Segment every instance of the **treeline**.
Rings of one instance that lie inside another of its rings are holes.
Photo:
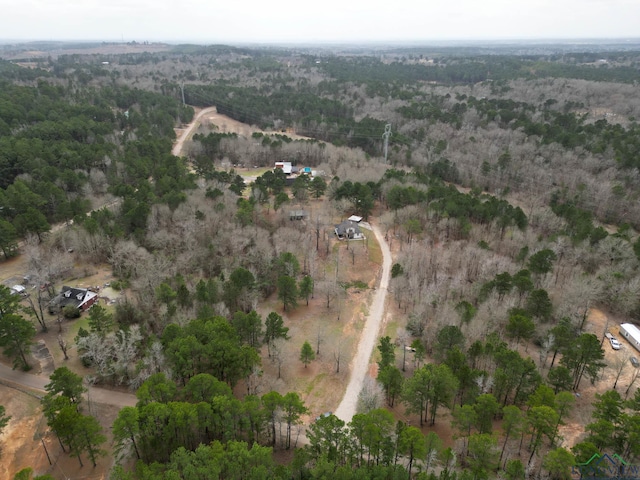
[[[421,99],[422,94],[415,90],[416,84],[428,78],[430,71],[438,72],[451,68],[475,69],[474,64],[460,59],[449,60],[453,65],[429,67],[421,65],[386,64],[374,59],[341,59],[331,58],[320,63],[327,74],[335,78],[333,82],[320,82],[315,92],[308,87],[296,88],[283,81],[272,86],[267,94],[256,87],[232,87],[221,82],[216,86],[204,87],[192,86],[189,101],[196,105],[217,105],[220,112],[243,122],[271,128],[278,122],[297,128],[299,133],[341,145],[363,148],[367,153],[380,155],[381,148],[380,137],[386,123],[368,116],[356,122],[353,107],[340,99],[340,92],[345,84],[367,85],[367,95],[396,98],[411,103],[397,109],[406,119],[424,119],[451,124],[459,129],[463,126],[465,113],[472,108],[487,122],[497,121],[502,128],[521,129],[528,135],[540,137],[543,143],[558,143],[569,149],[583,147],[595,154],[601,154],[609,148],[613,150],[620,165],[625,168],[635,168],[638,156],[637,131],[635,123],[626,128],[603,119],[593,123],[586,122],[586,116],[571,112],[572,105],[567,104],[561,112],[552,107],[558,102],[549,98],[544,105],[537,106],[505,99],[492,99],[458,96],[455,103],[450,101],[450,96]],[[508,87],[506,81],[519,76],[500,75],[493,68],[498,66],[508,71],[516,69],[517,60],[512,57],[497,59],[489,56],[491,64],[487,67],[492,70],[496,93]],[[409,133],[395,134],[392,140],[399,148],[411,141],[423,141],[424,131],[419,130]],[[484,82],[487,78],[473,78],[469,83]],[[455,79],[449,79],[444,83],[456,83]],[[522,69],[527,71],[532,67],[528,65]],[[564,78],[568,75],[557,75]]]
[[[617,162],[616,178],[598,183],[598,196],[606,196],[609,182],[618,182],[623,189],[596,206],[583,204],[581,208],[596,211],[598,219],[613,223],[624,217],[616,199],[626,197],[630,201],[636,192],[632,171],[637,165],[638,151],[635,98],[627,105],[612,94],[618,104],[611,113],[602,92],[617,85],[625,92],[623,85],[637,69],[637,53],[632,51],[603,51],[583,52],[555,45],[540,49],[540,54],[518,55],[488,55],[480,49],[475,55],[462,49],[422,51],[408,48],[406,57],[394,49],[385,57],[312,54],[287,51],[241,51],[215,46],[192,57],[171,53],[159,62],[157,58],[135,70],[138,81],[147,69],[149,87],[177,97],[179,92],[177,85],[161,79],[160,73],[173,59],[183,66],[177,76],[189,82],[185,90],[189,103],[204,106],[217,105],[219,110],[241,121],[275,130],[292,127],[299,133],[339,145],[360,147],[369,155],[379,156],[382,151],[382,134],[387,123],[392,123],[390,162],[400,165],[421,164],[439,154],[430,146],[445,139],[454,150],[445,157],[460,170],[459,181],[467,186],[480,185],[502,190],[524,191],[529,180],[544,192],[540,200],[548,200],[550,184],[537,156],[565,165],[559,157],[569,155],[579,157],[579,175],[562,174],[564,184],[581,183],[576,177],[603,176],[611,160]],[[278,141],[269,150],[253,156],[254,165],[270,164],[278,153]],[[592,86],[601,94],[577,97],[575,89]],[[513,161],[494,164],[495,158],[511,150]],[[226,147],[225,156],[233,163],[244,163]],[[135,73],[113,69],[130,77]],[[216,65],[214,78],[210,66],[214,61]],[[601,171],[594,167],[594,163],[603,163]],[[561,78],[581,81],[555,82]],[[492,150],[499,143],[498,154]],[[517,98],[521,93],[528,101]],[[536,175],[527,174],[533,168]]]
[[[58,367],[51,376],[49,384],[45,385],[46,394],[41,401],[43,412],[49,426],[58,439],[63,451],[77,458],[81,467],[83,466],[82,456],[86,454],[95,468],[99,457],[104,456],[106,452],[100,446],[106,442],[106,438],[98,421],[94,416],[83,414],[83,395],[87,390],[83,385],[83,378],[71,371],[66,367]]]
[[[479,99],[471,96],[461,95],[456,97],[455,103],[450,96],[438,97],[432,96],[421,101],[413,101],[410,105],[399,107],[398,112],[408,119],[423,119],[432,122],[440,122],[452,125],[458,129],[462,128],[464,115],[468,110],[473,109],[487,122],[497,122],[502,128],[521,129],[529,136],[539,137],[544,144],[557,143],[568,149],[582,147],[595,154],[602,154],[609,148],[615,153],[615,157],[622,168],[637,168],[640,148],[638,130],[638,126],[635,122],[625,129],[619,124],[612,124],[603,119],[587,123],[587,116],[571,112],[572,105],[566,104],[563,112],[549,108],[558,102],[550,99],[543,105],[537,107],[532,105],[507,99]],[[421,132],[417,130],[411,137],[417,140]]]
[[[234,397],[230,387],[209,374],[200,374],[193,377],[180,389],[162,374],[155,374],[143,383],[136,393],[139,400],[136,407],[126,407],[121,410],[114,424],[114,439],[117,451],[125,450],[147,463],[158,462],[167,463],[175,451],[182,447],[194,451],[202,444],[207,445],[214,441],[225,443],[243,441],[287,449],[293,447],[299,434],[298,428],[301,423],[301,416],[307,413],[307,409],[296,392],[282,395],[276,392],[270,392],[262,396],[248,395],[241,400]]]
[[[375,478],[468,479],[499,474],[522,478],[526,468],[536,456],[541,456],[541,467],[552,476],[564,476],[579,462],[585,463],[603,449],[618,448],[626,459],[636,458],[640,452],[635,441],[639,396],[624,402],[615,390],[597,396],[587,437],[569,450],[559,446],[559,428],[570,415],[575,403],[574,394],[537,383],[521,388],[523,382],[516,380],[509,384],[521,406],[503,404],[492,394],[475,394],[459,405],[454,390],[459,385],[446,363],[441,365],[429,364],[417,370],[402,389],[402,397],[409,411],[417,413],[432,411],[432,421],[439,405],[452,408],[452,424],[462,442],[461,449],[445,448],[443,440],[433,431],[423,435],[420,428],[396,421],[390,411],[375,408],[356,414],[348,424],[331,414],[323,415],[310,424],[306,432],[308,444],[297,449],[290,464],[275,464],[273,450],[296,446],[301,416],[308,412],[297,394],[270,392],[260,397],[250,395],[241,400],[234,399],[228,386],[207,374],[196,375],[181,389],[161,375],[150,377],[138,391],[138,406],[122,408],[113,426],[114,440],[118,452],[137,456],[135,474],[118,467],[113,478],[150,480],[179,474],[186,478],[198,478],[198,472],[207,472],[207,478],[323,478],[328,472],[346,479]],[[388,336],[380,343],[382,369],[388,368]],[[505,370],[510,370],[509,356],[499,362]],[[527,450],[528,461],[522,461],[523,448]],[[448,356],[447,346],[443,343],[441,352]],[[482,362],[482,356],[476,356],[476,361]],[[496,418],[502,420],[496,429]]]
[[[469,193],[462,193],[455,187],[442,181],[455,181],[458,174],[454,166],[445,159],[430,163],[426,169],[429,174],[419,173],[408,174],[404,171],[391,169],[386,172],[384,179],[380,181],[379,191],[388,208],[396,212],[395,218],[397,219],[397,211],[413,205],[421,207],[435,214],[431,220],[437,224],[442,219],[456,219],[459,227],[452,234],[452,238],[463,238],[467,236],[473,223],[481,225],[495,224],[499,227],[501,235],[504,235],[508,227],[514,226],[523,231],[528,226],[528,219],[520,207],[514,207],[505,200],[473,190]],[[416,219],[407,221],[403,226],[411,230],[416,234],[426,230],[425,225]]]
[[[33,81],[39,78],[45,78],[51,75],[46,70],[34,67],[34,69],[21,67],[11,62],[0,59],[0,79],[12,81]]]
[[[87,177],[91,168],[102,166],[105,156],[113,155],[115,145],[104,141],[104,137],[123,125],[117,125],[116,118],[108,104],[83,103],[73,104],[64,88],[40,81],[36,87],[15,86],[6,82],[1,90],[0,97],[3,107],[0,111],[0,156],[2,160],[0,186],[4,189],[11,185],[18,175],[27,174],[37,180],[46,180],[53,183],[67,175],[66,187],[76,192],[83,182],[75,172],[81,169]]]
[[[50,224],[75,219],[82,221],[83,215],[91,209],[91,198],[101,197],[108,192],[125,199],[122,205],[124,216],[130,216],[132,221],[122,224],[122,231],[131,234],[140,228],[135,222],[145,222],[146,214],[142,215],[138,204],[148,211],[151,204],[160,201],[176,206],[185,199],[182,191],[193,185],[184,164],[170,154],[171,140],[174,136],[173,126],[179,121],[191,119],[192,109],[183,107],[173,99],[145,91],[120,87],[74,92],[70,89],[40,80],[36,86],[19,86],[5,82],[0,90],[0,234],[0,244],[5,255],[13,254],[16,239],[31,233],[39,236],[49,230]]]
[[[306,90],[298,91],[284,88],[276,89],[267,93],[252,87],[236,87],[221,83],[215,86],[190,86],[185,89],[185,96],[190,104],[201,106],[216,105],[218,111],[236,120],[265,129],[270,129],[277,125],[295,127],[298,134],[333,143],[338,146],[360,147],[368,153],[378,155],[381,149],[381,136],[384,131],[385,122],[370,117],[366,117],[358,121],[354,119],[353,109],[340,101],[327,98]]]
[[[634,83],[639,70],[635,67],[603,64],[599,65],[578,65],[562,61],[556,57],[543,58],[537,57],[492,55],[462,56],[452,55],[442,56],[436,55],[433,59],[433,65],[412,64],[402,61],[384,62],[374,57],[354,57],[346,58],[337,56],[322,58],[321,68],[331,77],[342,83],[364,83],[377,93],[383,93],[379,88],[385,85],[410,85],[422,82],[435,82],[449,85],[454,84],[472,84],[492,80],[509,80],[517,78],[573,78],[597,81],[607,81],[625,83]],[[572,55],[568,57],[573,61],[594,62],[603,58],[591,56],[580,59]],[[308,66],[314,65],[316,56],[308,59]]]

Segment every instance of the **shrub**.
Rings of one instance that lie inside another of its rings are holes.
[[[71,305],[67,305],[62,309],[62,313],[65,319],[75,319],[80,317],[81,313],[80,309],[78,307]]]

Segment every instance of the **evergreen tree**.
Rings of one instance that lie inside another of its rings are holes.
[[[118,413],[118,415],[113,424],[112,431],[116,454],[120,452],[128,446],[129,442],[134,449],[137,458],[141,459],[137,444],[137,440],[140,434],[138,409],[134,407],[123,407]]]
[[[323,178],[319,176],[315,176],[311,181],[309,185],[309,188],[314,198],[319,199],[325,192],[327,188],[326,182]]]
[[[474,478],[488,478],[490,472],[496,469],[498,465],[498,460],[497,441],[496,437],[487,433],[476,433],[469,436],[468,457],[469,466],[474,475]]]
[[[262,326],[262,319],[255,310],[250,311],[252,312],[246,313],[238,311],[233,315],[232,324],[235,328],[242,341],[252,347],[257,348],[262,340],[263,331]]]
[[[312,347],[308,341],[304,341],[300,354],[300,359],[303,364],[307,369],[308,364],[315,359],[315,353]]]
[[[283,275],[278,278],[278,297],[283,303],[283,310],[294,309],[297,307],[297,300],[299,297],[298,287],[295,281],[295,279],[287,275]]]
[[[380,353],[380,360],[378,361],[378,365],[379,371],[383,369],[388,366],[392,366],[395,361],[395,348],[389,336],[385,336],[380,338],[377,348]]]
[[[113,315],[107,311],[104,307],[96,303],[90,308],[88,322],[90,331],[96,333],[102,337],[105,337],[107,333],[111,332],[114,326]]]
[[[307,307],[309,303],[309,298],[313,292],[313,280],[311,276],[305,275],[303,279],[300,282],[298,287],[300,298],[305,298],[306,302]]]
[[[408,458],[408,473],[410,479],[414,460],[417,458],[423,459],[427,453],[425,438],[420,429],[413,426],[409,426],[400,430],[400,434],[398,440],[398,452]]]
[[[0,249],[5,257],[7,259],[15,255],[16,255],[18,249],[17,240],[17,233],[15,228],[11,223],[4,219],[0,218]]]
[[[29,348],[32,344],[36,331],[32,323],[26,320],[21,316],[11,313],[6,314],[0,313],[0,347],[4,347],[4,354],[13,359],[14,368],[20,367],[24,370],[31,369],[26,358]]]
[[[82,394],[88,390],[83,385],[83,378],[65,367],[56,368],[49,378],[51,382],[44,386],[50,397],[59,394],[68,398],[72,404],[79,404],[82,398]]]
[[[598,373],[605,366],[604,359],[604,352],[597,337],[593,334],[583,333],[579,337],[569,344],[561,360],[561,364],[565,366],[572,372],[573,380],[573,390],[578,390],[583,374],[587,373],[591,379],[595,381]]]
[[[535,332],[535,324],[530,318],[525,315],[517,314],[510,314],[506,329],[507,336],[516,340],[516,344],[518,344],[522,338],[526,341],[530,340]]]
[[[20,298],[12,293],[11,289],[4,285],[0,285],[0,319],[5,315],[12,314],[16,313],[18,310]]]
[[[275,312],[271,312],[267,317],[265,323],[264,341],[268,347],[268,353],[271,357],[271,348],[273,341],[278,338],[289,339],[288,334],[289,328],[284,327],[283,317]]]
[[[558,448],[548,452],[544,458],[542,464],[543,468],[549,472],[549,477],[553,480],[570,480],[572,477],[572,467],[576,465],[576,459],[572,453],[563,448]]]
[[[393,365],[387,365],[378,371],[378,380],[381,384],[386,394],[387,402],[390,407],[393,407],[395,403],[395,399],[401,394],[404,380],[402,373],[398,368]]]

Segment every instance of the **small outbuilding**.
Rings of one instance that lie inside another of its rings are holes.
[[[307,211],[305,210],[291,210],[289,213],[289,219],[293,221],[294,220],[302,220],[306,219],[309,215]]]

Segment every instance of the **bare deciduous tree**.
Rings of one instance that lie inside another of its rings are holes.
[[[382,407],[385,397],[384,390],[378,381],[368,376],[366,376],[363,382],[363,387],[358,396],[358,411],[364,413]]]
[[[281,338],[277,338],[272,342],[271,353],[271,361],[277,366],[278,374],[277,378],[280,379],[281,377],[281,368],[284,362],[284,357],[285,339]]]
[[[616,375],[613,386],[612,387],[614,391],[617,386],[618,381],[622,373],[629,362],[625,356],[615,356],[614,360],[611,365]]]
[[[69,358],[67,351],[68,351],[68,345],[61,335],[58,335],[57,340],[58,340],[58,344],[60,348],[63,353],[65,361],[66,360],[70,359]]]

